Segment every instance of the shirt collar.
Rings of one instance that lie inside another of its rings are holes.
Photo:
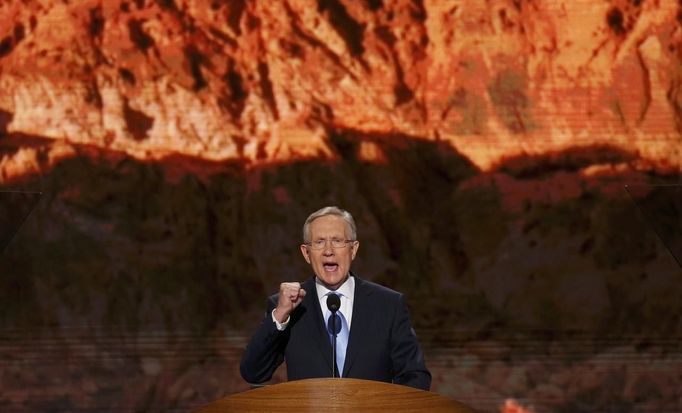
[[[350,300],[352,302],[354,296],[355,284],[354,276],[350,275],[346,280],[337,290],[333,291],[329,289],[315,276],[315,281],[318,300],[321,301],[327,294],[331,292],[335,292]]]

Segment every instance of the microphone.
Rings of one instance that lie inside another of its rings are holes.
[[[329,332],[333,335],[332,346],[332,377],[336,377],[336,374],[340,377],[340,373],[339,373],[335,373],[336,369],[336,338],[341,326],[336,327],[336,313],[340,307],[340,298],[338,294],[332,293],[327,296],[326,304],[331,314],[330,320],[332,325],[327,326]]]
[[[339,310],[340,306],[340,299],[338,294],[332,293],[328,295],[327,300],[327,306],[330,311],[334,314]]]

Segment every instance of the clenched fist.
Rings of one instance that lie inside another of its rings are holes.
[[[306,290],[302,289],[299,282],[285,282],[280,284],[278,304],[275,310],[274,315],[278,322],[283,323],[288,319],[289,315],[302,301],[306,294]]]

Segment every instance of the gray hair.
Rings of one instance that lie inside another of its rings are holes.
[[[355,241],[357,240],[356,224],[351,214],[347,211],[335,206],[327,206],[316,211],[309,215],[303,226],[303,240],[305,244],[311,241],[310,226],[313,221],[318,218],[329,215],[339,216],[346,221],[350,230],[350,240]]]

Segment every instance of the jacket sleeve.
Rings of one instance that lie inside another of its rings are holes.
[[[270,380],[274,372],[277,368],[284,360],[284,352],[289,335],[289,328],[279,332],[271,316],[272,311],[275,307],[277,300],[277,295],[268,298],[266,313],[258,328],[248,344],[242,356],[240,367],[240,373],[244,380],[252,384],[262,383]]]
[[[424,357],[417,340],[416,334],[411,325],[409,311],[405,302],[402,293],[399,298],[393,323],[391,334],[391,359],[393,367],[393,383],[404,385],[428,391],[431,385],[431,374],[426,367]]]

